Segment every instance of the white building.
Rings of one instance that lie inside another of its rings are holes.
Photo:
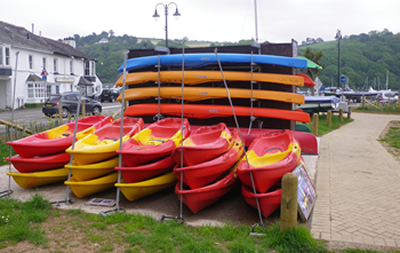
[[[102,91],[102,83],[96,75],[95,63],[95,59],[81,52],[75,48],[75,41],[71,39],[62,41],[56,41],[33,34],[24,28],[5,23],[0,21],[0,109],[11,108],[18,108],[27,103],[43,103],[49,95],[56,93],[62,93],[68,91],[76,91],[78,88],[78,84],[82,77],[84,78],[85,92],[87,96],[91,96],[94,92],[99,93]],[[15,102],[12,106],[14,90],[15,83]]]

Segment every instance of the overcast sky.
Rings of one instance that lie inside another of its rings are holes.
[[[315,38],[321,38],[326,41],[334,40],[337,29],[341,30],[343,36],[364,33],[374,30],[381,31],[386,28],[395,34],[400,32],[400,0],[382,0],[378,1],[364,0],[257,0],[257,23],[255,17],[255,0],[175,0],[181,16],[177,21],[173,15],[176,7],[170,3],[168,19],[168,39],[181,39],[186,36],[189,40],[226,41],[236,42],[242,39],[256,38],[256,22],[258,26],[258,34],[259,42],[268,41],[273,43],[288,42],[292,39],[298,40],[299,44],[308,37]],[[23,27],[31,31],[34,23],[34,33],[56,40],[78,34],[83,37],[93,33],[99,34],[103,31],[113,30],[116,36],[126,35],[165,39],[165,16],[164,5],[172,2],[166,1],[157,9],[161,19],[155,21],[152,17],[159,0],[116,0],[112,1],[98,0],[70,0],[66,1],[50,0],[0,0],[0,21]]]

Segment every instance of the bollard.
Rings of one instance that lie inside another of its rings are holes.
[[[348,108],[347,119],[351,119],[351,107],[349,106]]]
[[[59,112],[60,126],[63,122],[62,109],[62,101],[59,101],[58,108]]]
[[[313,130],[312,130],[314,135],[317,136],[318,134],[318,123],[319,115],[316,113],[314,113],[313,116]]]
[[[82,113],[82,117],[85,117],[86,115],[85,100],[82,100],[82,111],[81,109]]]
[[[332,112],[330,109],[327,113],[327,126],[331,127],[332,123]]]
[[[298,179],[296,175],[292,173],[286,173],[282,178],[282,184],[281,207],[281,217],[280,230],[281,232],[287,229],[294,228],[297,224],[297,210],[298,188]]]
[[[340,108],[339,111],[339,118],[340,122],[343,122],[343,108]]]

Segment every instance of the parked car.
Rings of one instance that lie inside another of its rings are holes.
[[[77,110],[77,107],[79,99],[79,93],[75,92],[73,93],[53,94],[46,100],[42,108],[42,112],[47,116],[50,117],[55,114],[59,114],[59,102],[62,101],[62,117],[65,118],[70,114],[75,114]],[[82,96],[80,100],[85,101],[85,105],[86,113],[90,113],[94,115],[100,114],[102,110],[102,106],[99,102],[89,98]],[[80,112],[81,114],[81,109]]]
[[[399,101],[399,98],[396,92],[379,92],[376,97],[376,101],[379,103],[388,103],[390,96],[390,103],[395,103]]]
[[[116,89],[112,88],[113,89],[103,89],[103,90],[99,97],[100,102],[108,101],[111,102],[115,102],[119,95],[120,95],[121,91],[120,89]]]

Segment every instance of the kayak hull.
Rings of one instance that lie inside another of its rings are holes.
[[[191,166],[183,167],[176,165],[173,170],[179,181],[183,180],[183,183],[190,187],[192,189],[196,189],[207,185],[212,183],[218,178],[225,172],[235,165],[238,160],[242,157],[244,150],[239,137],[236,136],[234,143],[229,151],[215,158],[215,159]]]
[[[119,157],[113,157],[113,158],[97,163],[95,163],[87,165],[77,165],[74,161],[72,165],[65,165],[65,168],[70,169],[71,171],[72,176],[74,177],[76,181],[85,181],[94,179],[100,177],[104,176],[113,172],[114,172],[114,168],[118,166],[119,161]]]
[[[205,186],[197,189],[180,188],[180,183],[178,182],[175,187],[175,192],[180,200],[194,213],[197,213],[207,207],[215,203],[225,195],[231,191],[237,184],[239,182],[235,176],[235,171],[231,170],[224,178],[210,185]]]
[[[128,201],[134,201],[139,199],[153,194],[173,186],[177,180],[175,176],[172,172],[167,173],[155,178],[135,183],[127,183],[122,178],[121,183],[115,185],[115,187],[119,187],[122,193]]]
[[[14,180],[21,188],[25,188],[25,189],[37,187],[50,184],[61,182],[67,179],[68,177],[68,169],[62,168],[58,169],[57,169],[40,172],[26,173],[20,173],[8,172],[7,175],[12,176]]]
[[[244,185],[242,185],[242,187],[241,192],[247,204],[248,204],[254,208],[257,209],[257,198],[259,204],[262,216],[266,218],[269,216],[274,212],[280,208],[282,191],[281,189],[276,190],[265,193],[258,193],[254,194],[250,188]]]
[[[106,160],[116,155],[116,150],[120,147],[121,125],[121,120],[119,119],[108,124],[97,130],[93,133],[88,135],[75,143],[74,148],[70,147],[65,151],[74,155],[73,158],[77,165],[86,165]],[[124,118],[122,130],[122,142],[124,142],[130,137],[142,130],[144,125],[143,119],[139,118]]]
[[[11,157],[7,157],[6,160],[11,162],[17,171],[21,173],[29,173],[48,170],[62,167],[67,164],[70,160],[70,154],[63,152],[56,154],[52,155],[29,158],[25,158],[17,155]]]
[[[153,123],[146,128],[127,140],[122,147],[122,150],[118,150],[117,153],[122,155],[122,158],[127,167],[133,167],[151,162],[159,159],[163,157],[171,155],[172,152],[180,142],[188,136],[190,132],[189,127],[190,129],[189,121],[185,118],[182,123],[181,118],[166,118],[154,123]]]
[[[171,155],[174,161],[179,164],[183,166],[191,166],[205,162],[213,159],[221,155],[229,150],[232,146],[234,142],[234,138],[231,132],[228,128],[224,123],[220,123],[220,124],[212,126],[203,126],[192,132],[190,136],[183,141],[183,143],[175,148]]]
[[[7,142],[7,144],[12,146],[17,154],[25,158],[31,158],[37,156],[42,156],[64,152],[68,147],[72,145],[74,131],[75,121],[63,125],[34,135],[33,135],[11,142]],[[113,118],[99,115],[89,116],[78,120],[77,129],[76,140],[80,139],[100,128],[106,124],[112,121]]]
[[[76,197],[81,198],[97,193],[113,188],[114,184],[117,182],[118,178],[118,174],[119,173],[116,172],[109,174],[102,177],[86,181],[78,181],[73,177],[70,178],[70,181],[65,181],[64,183],[65,185],[69,185],[71,190],[74,194]]]
[[[168,156],[160,160],[150,163],[133,167],[116,167],[114,170],[121,171],[121,175],[123,179],[124,179],[126,183],[135,183],[143,181],[153,177],[155,177],[172,171],[176,163],[173,160],[170,156]]]

